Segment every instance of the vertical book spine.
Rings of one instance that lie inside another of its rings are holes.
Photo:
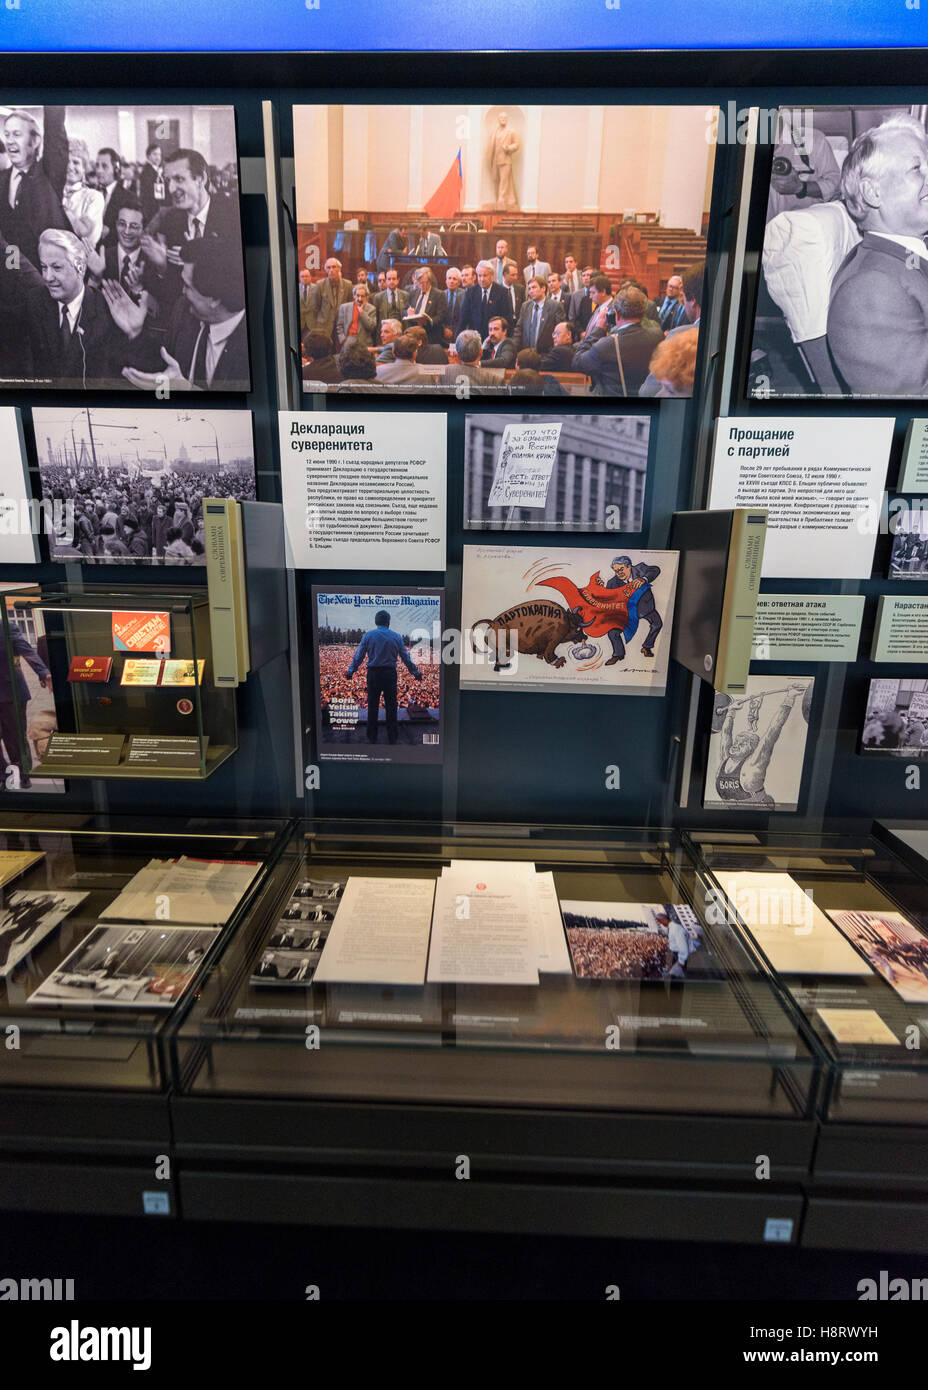
[[[205,523],[205,545],[214,685],[222,687],[238,686],[241,676],[241,656],[239,652],[239,625],[237,613],[236,575],[240,553],[236,512],[238,505],[233,499],[205,499],[202,504]]]
[[[738,508],[733,511],[717,657],[714,675],[714,689],[731,694],[743,693],[746,688],[753,645],[756,604],[759,591],[767,523],[767,511],[762,508]]]

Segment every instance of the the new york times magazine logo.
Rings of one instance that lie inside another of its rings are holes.
[[[103,1327],[83,1326],[74,1318],[68,1326],[58,1326],[51,1330],[50,1359],[57,1362],[78,1362],[131,1361],[133,1370],[148,1370],[151,1366],[151,1328],[127,1327]]]

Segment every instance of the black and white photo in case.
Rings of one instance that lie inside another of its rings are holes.
[[[923,239],[928,231],[928,105],[900,105],[876,107],[836,106],[781,110],[770,136],[775,142],[751,360],[749,393],[756,397],[925,397],[928,393],[928,250]]]
[[[280,919],[273,928],[253,969],[250,982],[254,985],[309,985],[313,978],[338,907],[337,900],[345,884],[334,882],[316,882],[309,880],[298,884]],[[305,889],[319,889],[319,897],[306,897]]]
[[[888,578],[896,580],[916,579],[924,581],[928,574],[928,514],[918,508],[899,517],[893,541]]]
[[[129,409],[68,408],[34,408],[33,420],[42,491],[57,529],[48,535],[52,560],[93,564],[205,565],[203,497],[225,497],[252,502],[256,496],[252,412],[159,409],[157,413]]]
[[[106,1005],[116,1007],[152,1007],[164,1010],[173,1007],[192,981],[218,933],[218,928],[159,926],[98,925],[72,953],[50,974],[30,997],[30,1004]]]
[[[882,678],[871,679],[869,686],[865,719],[861,737],[861,750],[864,754],[885,753],[911,757],[928,757],[928,679]]]
[[[250,389],[234,108],[226,106],[16,106],[0,98],[0,386],[34,385],[74,389],[127,389],[184,391]]]
[[[7,975],[87,897],[87,892],[65,892],[50,890],[43,892],[16,891],[10,894],[0,906],[0,977]]]
[[[640,532],[642,525],[650,427],[649,416],[472,413],[465,416],[465,529],[491,529]]]

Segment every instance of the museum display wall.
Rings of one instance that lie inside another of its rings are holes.
[[[591,1171],[601,1160],[598,1120],[633,1117],[640,1150],[627,1175],[689,1174],[666,1118],[683,1120],[707,1181],[738,1186],[752,1165],[723,1157],[725,1143],[781,1154],[781,1196],[758,1199],[730,1239],[796,1241],[819,1126],[870,1125],[872,1145],[850,1180],[839,1147],[819,1149],[822,1181],[885,1183],[889,1205],[915,1178],[927,1100],[921,1054],[928,878],[909,844],[878,823],[922,820],[921,762],[928,747],[928,573],[920,533],[922,398],[907,377],[862,387],[858,354],[833,354],[827,306],[799,322],[820,264],[864,244],[827,195],[858,138],[889,119],[903,144],[926,127],[918,90],[831,93],[820,124],[775,123],[788,90],[608,88],[579,73],[572,89],[419,89],[414,77],[390,90],[367,59],[339,89],[237,85],[215,57],[203,88],[19,88],[0,107],[10,158],[35,141],[70,157],[65,225],[34,247],[38,281],[0,280],[13,312],[0,332],[1,502],[44,502],[46,529],[0,536],[3,698],[4,1016],[29,1044],[3,1068],[13,1142],[133,1145],[127,1092],[186,1162],[185,1211],[210,1218],[235,1212],[240,1179],[206,1170],[270,1147],[282,1163],[326,1164],[344,1149],[370,1158],[369,1105],[487,1112],[578,1113],[550,1170]],[[62,312],[77,273],[105,332]],[[436,1162],[437,1138],[421,1130],[415,1154],[377,1153],[383,1166]],[[100,200],[117,146],[128,169],[118,206]],[[738,115],[756,106],[769,127],[757,146],[739,138]],[[525,1131],[514,1163],[528,1183],[539,1140]],[[309,1110],[334,1103],[342,1115],[316,1134]],[[98,1116],[81,1110],[87,1089],[109,1096]],[[912,1151],[892,1175],[895,1126]],[[579,153],[561,177],[560,141]]]

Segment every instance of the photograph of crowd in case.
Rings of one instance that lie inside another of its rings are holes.
[[[335,591],[313,587],[317,665],[316,710],[317,752],[321,759],[336,759],[436,763],[442,760],[442,594],[392,589],[375,592],[353,589]]]
[[[928,1001],[928,939],[899,912],[891,912],[835,910],[828,908],[828,915],[874,968],[905,1002],[924,1004]]]
[[[650,428],[649,416],[468,413],[465,418],[465,493],[464,524],[466,529],[490,529],[640,532],[642,527]],[[541,485],[533,490],[530,485],[539,475],[539,463],[543,468]],[[502,486],[502,473],[508,474],[509,484]]]
[[[299,315],[304,391],[475,395],[688,396],[693,392],[715,146],[707,136],[706,106],[600,106],[516,104],[299,105],[293,109],[299,276]]]
[[[250,385],[234,108],[223,106],[13,106],[0,100],[0,385],[32,385],[74,389],[208,390],[247,391]]]
[[[870,681],[865,718],[861,740],[861,752],[869,754],[884,752],[909,757],[928,757],[928,679],[922,678],[909,679],[880,677]]]
[[[888,578],[897,580],[911,579],[924,580],[928,574],[928,514],[918,508],[899,518],[897,528],[893,539]]]
[[[694,910],[683,905],[561,901],[561,909],[575,974],[578,978],[622,980],[684,979],[695,962],[691,960],[702,947],[702,927]]]
[[[51,502],[55,529],[48,533],[52,560],[93,564],[205,565],[203,497],[229,497],[241,502],[256,500],[252,412],[175,410],[162,407],[156,414],[117,409],[34,408],[33,425],[44,501]]]
[[[924,397],[928,392],[928,204],[928,105],[793,108],[770,112],[769,126],[758,137],[774,144],[748,391],[756,397]]]

